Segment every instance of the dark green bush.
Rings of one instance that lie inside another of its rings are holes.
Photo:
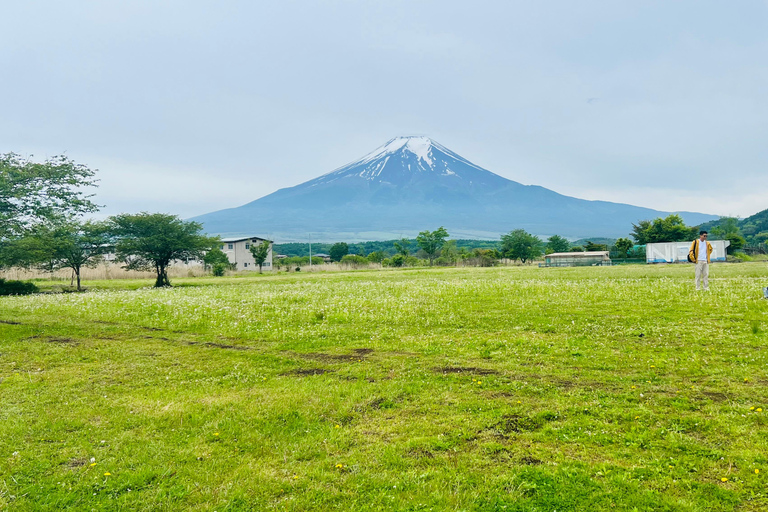
[[[25,295],[39,292],[38,286],[30,282],[11,280],[7,280],[0,278],[0,295]]]
[[[229,265],[224,263],[215,263],[212,267],[212,272],[213,276],[215,276],[219,277],[224,276],[226,270]]]

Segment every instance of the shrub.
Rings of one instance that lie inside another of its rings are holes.
[[[0,277],[0,295],[26,295],[39,292],[39,290],[37,286],[31,282],[11,280],[6,280]]]
[[[354,268],[359,268],[368,265],[368,259],[363,256],[359,255],[354,255],[346,254],[341,259],[341,263],[350,265]]]
[[[738,262],[744,262],[753,261],[752,257],[743,252],[735,252],[731,255],[727,255],[727,260],[730,260]]]
[[[229,265],[224,263],[215,263],[212,267],[212,272],[213,276],[219,277],[224,276],[226,270]]]
[[[401,267],[403,266],[405,261],[405,257],[401,254],[395,254],[393,257],[388,260],[388,266],[397,267]]]

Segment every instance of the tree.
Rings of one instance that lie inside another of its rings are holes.
[[[614,247],[619,255],[620,258],[627,258],[631,249],[632,249],[634,245],[632,241],[626,238],[620,238],[615,241]]]
[[[456,240],[447,240],[444,244],[441,250],[441,254],[440,258],[448,264],[454,265],[459,258],[459,254]]]
[[[450,235],[442,226],[436,230],[431,232],[427,230],[420,232],[416,238],[416,241],[419,246],[426,254],[429,260],[429,265],[432,266],[437,253],[445,243],[445,239]]]
[[[55,156],[42,163],[31,162],[14,153],[0,154],[0,240],[18,236],[34,225],[98,210],[98,206],[88,199],[93,196],[87,194],[82,190],[87,187],[95,186],[96,182],[93,178],[96,172],[81,164],[77,164],[64,156]]]
[[[338,262],[346,255],[349,254],[349,248],[347,243],[343,242],[338,242],[330,247],[329,254],[331,261]]]
[[[376,263],[382,263],[386,256],[384,252],[380,251],[375,251],[368,254],[367,259],[369,262]]]
[[[718,226],[712,229],[712,234],[718,238],[730,241],[730,244],[727,249],[727,253],[731,254],[743,248],[746,244],[746,239],[742,236],[737,219],[730,217],[725,218],[721,218]]]
[[[250,245],[250,251],[254,258],[255,262],[259,267],[259,273],[262,273],[262,266],[269,254],[270,246],[270,241],[264,240],[258,245]]]
[[[571,246],[570,242],[566,239],[558,235],[553,235],[548,238],[546,246],[546,250],[550,253],[555,253],[568,252]]]
[[[584,247],[586,251],[604,251],[608,250],[608,248],[606,244],[602,244],[594,243],[590,241],[587,241]]]
[[[123,268],[134,270],[155,271],[157,275],[155,287],[171,286],[167,274],[168,267],[175,260],[184,260],[202,258],[204,253],[218,243],[218,239],[201,235],[202,225],[196,222],[182,220],[175,215],[143,212],[138,214],[121,214],[110,218],[111,229],[117,239],[115,247],[117,257],[127,264]]]
[[[502,246],[501,251],[504,257],[514,260],[520,259],[522,263],[535,258],[541,255],[543,251],[542,246],[542,241],[536,236],[528,233],[522,229],[517,229],[501,237]]]
[[[652,221],[646,220],[642,220],[637,224],[633,224],[633,229],[631,235],[637,243],[643,245],[649,243],[688,241],[698,236],[698,230],[694,227],[690,227],[686,226],[682,218],[676,214],[672,214],[664,218],[658,218]]]
[[[211,250],[207,251],[203,257],[203,262],[205,267],[212,268],[217,265],[224,265],[225,268],[230,266],[230,261],[226,254],[222,251],[218,245],[215,245]]]
[[[402,238],[398,241],[395,241],[393,244],[396,250],[397,254],[402,255],[405,259],[410,253],[410,241],[406,238]]]
[[[72,220],[66,221],[62,220],[53,225],[40,224],[33,228],[27,235],[10,242],[5,256],[15,265],[24,266],[34,266],[51,272],[64,268],[71,268],[77,280],[77,290],[81,292],[81,268],[95,266],[104,254],[109,252],[111,238],[106,223],[89,221],[83,222]]]

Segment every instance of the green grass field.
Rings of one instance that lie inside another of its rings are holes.
[[[517,267],[482,269],[432,269],[175,280],[173,289],[149,290],[150,281],[87,282],[90,293],[0,297],[0,510],[276,510],[657,511],[768,510],[768,301],[760,298],[768,280],[766,264],[713,264],[710,293],[694,292],[692,266],[639,266],[556,269]]]

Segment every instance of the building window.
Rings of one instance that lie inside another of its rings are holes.
[[[234,249],[234,244],[230,244],[232,243],[228,244],[228,249],[230,250]]]
[[[269,262],[265,262],[264,261],[263,266],[267,267],[271,266],[271,263]]]
[[[246,243],[245,245],[245,249],[248,250],[250,249],[250,244]]]
[[[222,244],[221,246],[221,250],[224,250],[225,249],[225,245]]]
[[[248,267],[249,263],[247,262],[246,261],[243,265],[244,267]]]

